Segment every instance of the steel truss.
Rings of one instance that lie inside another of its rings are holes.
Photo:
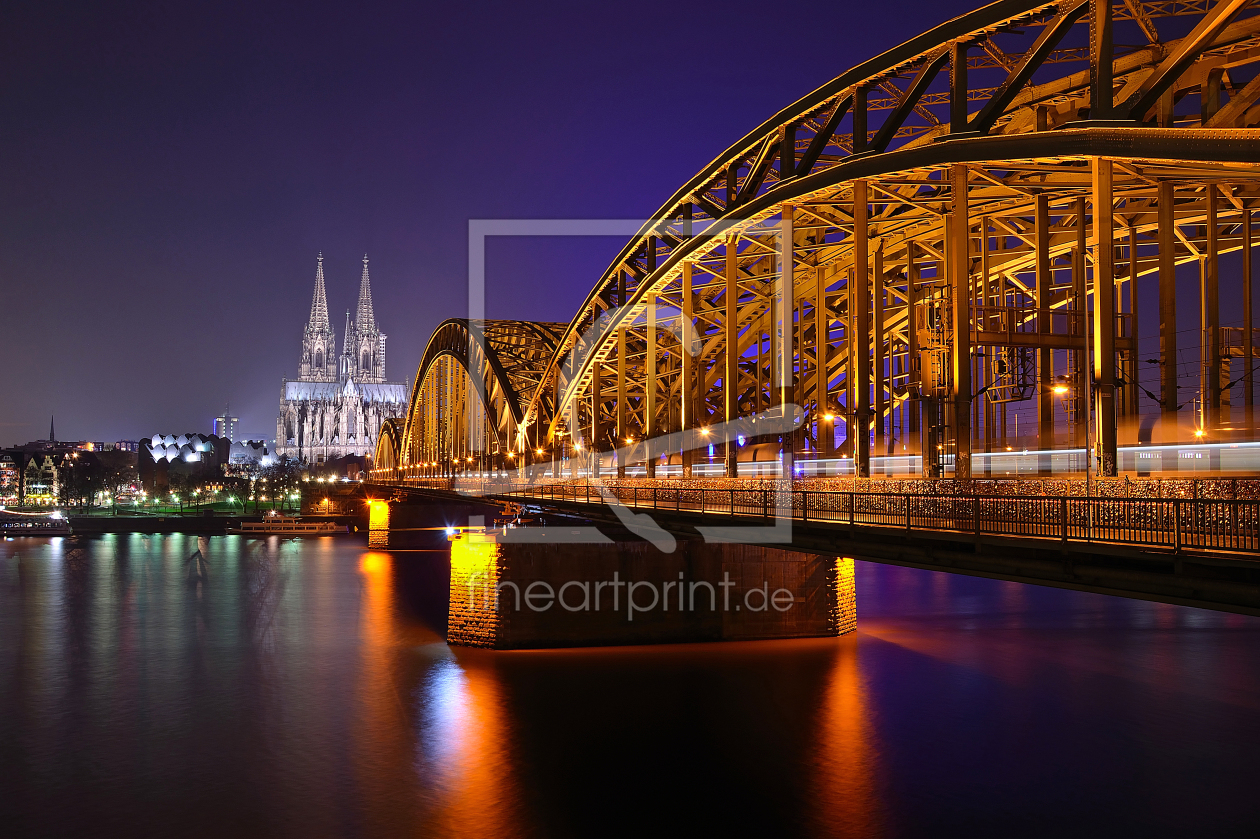
[[[857,475],[869,475],[871,452],[918,452],[929,477],[951,460],[955,477],[970,478],[970,453],[1007,441],[1006,405],[1034,400],[1039,449],[1092,444],[1101,475],[1116,474],[1117,426],[1139,408],[1137,321],[1140,299],[1157,298],[1161,336],[1159,393],[1148,391],[1171,424],[1189,395],[1177,382],[1176,264],[1200,266],[1200,430],[1217,436],[1233,357],[1246,372],[1255,357],[1249,257],[1241,274],[1246,311],[1243,329],[1221,329],[1218,256],[1252,246],[1253,214],[1260,196],[1260,17],[1249,0],[1138,2],[1002,0],[955,19],[847,72],[762,123],[683,186],[618,254],[568,325],[486,320],[482,352],[469,363],[469,325],[448,320],[435,332],[420,368],[404,428],[384,431],[377,463],[393,463],[397,476],[439,476],[474,458],[485,468],[584,456],[593,472],[610,458],[590,455],[621,448],[618,473],[630,462],[690,464],[687,451],[661,451],[657,438],[793,403],[806,410],[802,430],[770,440],[749,424],[750,451],[769,446],[786,458],[852,456]],[[1247,434],[1254,431],[1252,375],[1244,380]],[[726,474],[739,474],[737,445],[725,446]]]

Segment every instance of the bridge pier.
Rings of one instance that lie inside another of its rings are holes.
[[[448,534],[465,525],[471,517],[479,516],[483,518],[497,514],[500,508],[496,505],[472,499],[435,497],[416,497],[403,501],[380,498],[368,499],[368,547],[376,549],[445,549],[447,542]]]
[[[600,544],[559,544],[516,541],[526,530],[467,532],[452,540],[448,644],[507,649],[835,636],[857,629],[853,559],[823,557],[769,547],[682,541],[669,555],[644,542],[611,542]]]

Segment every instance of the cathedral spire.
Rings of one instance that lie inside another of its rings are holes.
[[[353,343],[351,339],[351,313],[347,309],[342,354],[339,361],[338,373],[340,381],[344,382],[353,375],[354,359]]]
[[[317,274],[309,324],[312,329],[321,329],[326,330],[330,329],[326,296],[322,252],[320,252],[317,259]]]
[[[376,332],[374,314],[371,293],[368,266],[369,259],[366,254],[363,258],[363,269],[357,311],[355,321],[356,332],[360,335],[368,335]]]
[[[317,257],[316,280],[309,320],[303,332],[302,354],[299,364],[299,379],[306,381],[325,381],[335,374],[336,357],[335,334],[330,325],[326,294],[322,252]]]

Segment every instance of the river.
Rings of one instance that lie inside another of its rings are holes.
[[[443,642],[445,555],[435,552],[370,552],[348,537],[298,540],[121,535],[93,539],[20,539],[0,542],[0,828],[5,836],[532,836],[689,835],[840,836],[1255,836],[1260,762],[1260,619],[862,562],[857,569],[859,631],[846,638],[503,653],[447,647]]]

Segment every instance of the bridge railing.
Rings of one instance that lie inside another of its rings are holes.
[[[1177,499],[1028,496],[934,495],[750,488],[746,489],[685,486],[621,486],[602,489],[625,505],[638,508],[762,519],[786,516],[798,521],[991,536],[1057,540],[1063,543],[1099,543],[1178,551],[1188,549],[1260,554],[1260,500]],[[512,488],[504,494],[550,501],[604,504],[600,489],[580,484],[552,484]]]

